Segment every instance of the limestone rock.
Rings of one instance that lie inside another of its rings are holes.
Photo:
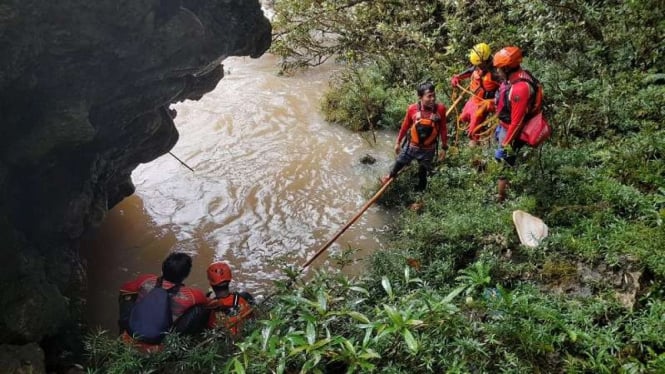
[[[0,347],[0,363],[2,363],[2,373],[23,374],[35,374],[46,373],[44,365],[44,353],[40,347],[34,343],[19,346],[2,344]]]

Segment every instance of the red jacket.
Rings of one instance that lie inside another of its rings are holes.
[[[237,335],[242,324],[247,318],[251,317],[253,310],[249,302],[244,297],[234,292],[223,298],[216,298],[209,300],[207,308],[211,310],[210,317],[208,323],[208,328],[213,328],[222,326],[228,329],[232,335]]]
[[[171,306],[173,321],[175,321],[191,307],[198,304],[207,304],[207,299],[202,291],[193,287],[181,286],[177,294],[173,295]],[[120,289],[120,294],[127,294],[138,293],[137,301],[144,297],[151,290],[155,287],[158,276],[151,274],[146,274],[140,276],[134,280],[123,284]],[[163,288],[168,290],[175,285],[163,279]]]
[[[506,136],[501,146],[504,147],[512,143],[518,134],[523,124],[525,118],[530,108],[528,107],[532,93],[529,83],[519,79],[531,79],[523,69],[519,69],[508,76],[508,83],[503,83],[500,89],[499,99],[496,110],[499,113],[500,123],[507,131]],[[509,119],[502,115],[502,113],[509,114]],[[507,90],[507,97],[504,91]]]
[[[414,103],[409,106],[402,123],[397,139],[397,143],[401,144],[404,138],[412,126],[418,119],[418,103]],[[436,111],[440,118],[438,132],[442,149],[447,149],[447,137],[446,114],[446,107],[441,103],[437,103],[437,107]],[[430,118],[433,113],[425,108],[421,112],[422,118]]]
[[[495,92],[498,88],[500,84],[494,77],[491,71],[484,71],[479,67],[472,67],[455,76],[460,80],[470,78],[471,78],[469,89],[475,96],[484,99],[488,99],[493,98]]]

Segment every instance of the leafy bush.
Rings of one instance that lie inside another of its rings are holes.
[[[385,73],[378,64],[358,69],[351,69],[340,74],[333,81],[332,89],[325,94],[322,103],[322,109],[327,121],[340,124],[355,131],[361,131],[372,130],[379,127],[388,127],[399,128],[404,114],[404,109],[412,99],[404,95],[404,91],[391,88],[387,81]]]

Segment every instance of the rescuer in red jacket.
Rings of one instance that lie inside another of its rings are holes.
[[[485,120],[489,114],[494,112],[494,100],[496,91],[500,85],[498,76],[492,67],[491,50],[490,46],[485,43],[480,43],[473,46],[469,53],[469,60],[472,66],[460,73],[453,76],[451,80],[451,84],[453,88],[457,87],[462,80],[470,78],[470,82],[469,89],[473,94],[466,103],[459,118],[461,122],[469,122],[467,133],[471,140],[470,145],[474,146],[479,139],[478,133],[481,129],[481,125]]]
[[[400,170],[416,159],[419,164],[419,180],[416,190],[421,192],[426,188],[428,176],[433,168],[433,161],[437,152],[439,142],[441,146],[438,157],[440,161],[445,160],[447,146],[446,107],[441,103],[437,103],[434,84],[430,82],[424,82],[417,87],[418,102],[413,104],[408,107],[394,146],[395,152],[398,156],[390,173],[380,179],[385,184],[389,178],[395,177]]]
[[[207,270],[208,279],[213,291],[209,296],[207,307],[211,312],[207,327],[211,328],[222,327],[227,329],[232,336],[237,336],[241,330],[244,323],[247,319],[251,318],[253,314],[254,299],[248,292],[230,292],[230,283],[232,280],[232,273],[228,264],[224,262],[215,262],[210,265]]]
[[[204,305],[208,302],[204,292],[196,288],[185,286],[183,283],[191,271],[192,263],[191,257],[187,254],[179,252],[173,252],[163,262],[161,276],[150,274],[141,275],[134,280],[123,284],[120,289],[121,310],[119,322],[122,340],[135,346],[140,350],[147,352],[159,351],[163,345],[145,342],[133,338],[129,328],[129,319],[132,308],[152,290],[158,285],[166,290],[177,289],[170,297],[170,306],[173,324],[177,323],[183,315],[197,305]],[[186,321],[188,325],[192,321]]]
[[[540,111],[542,104],[542,91],[538,91],[535,79],[528,71],[522,69],[521,64],[523,56],[520,48],[515,46],[507,46],[496,53],[493,58],[493,64],[497,71],[504,79],[499,89],[496,100],[496,109],[500,123],[495,132],[495,137],[498,142],[498,147],[495,153],[495,159],[504,162],[508,165],[514,166],[518,150],[526,144],[519,139],[519,134],[530,114]],[[500,178],[498,188],[500,202],[505,198],[505,192],[506,180]]]

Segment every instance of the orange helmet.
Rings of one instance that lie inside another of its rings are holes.
[[[228,282],[232,280],[232,275],[231,270],[228,264],[224,262],[215,262],[210,265],[207,270],[207,274],[210,285],[218,285],[224,282]]]
[[[498,68],[509,67],[516,67],[520,65],[522,61],[522,50],[518,47],[512,46],[508,46],[500,50],[494,55],[493,60],[493,65]]]

